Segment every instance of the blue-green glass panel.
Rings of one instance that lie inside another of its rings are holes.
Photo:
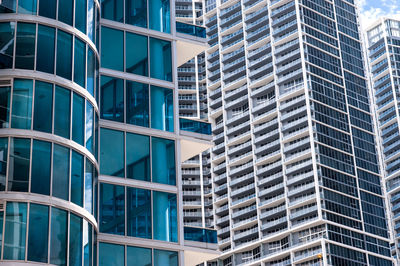
[[[93,181],[94,171],[94,167],[90,160],[86,159],[85,170],[85,185],[84,200],[85,198],[84,206],[86,210],[90,213],[93,213]]]
[[[87,11],[87,4],[86,0],[75,0],[75,28],[76,28],[81,31],[81,32],[86,33],[87,22],[86,24],[87,15],[86,13]]]
[[[74,51],[75,49],[74,56],[74,81],[82,87],[85,88],[85,82],[86,62],[86,47],[85,43],[78,38],[75,38],[75,46]]]
[[[153,238],[157,240],[167,241],[172,242],[178,242],[177,216],[177,199],[176,194],[167,193],[163,192],[153,191],[153,231],[154,233]]]
[[[49,207],[44,205],[34,204],[30,204],[29,216],[28,247],[28,253],[27,260],[30,261],[40,262],[47,263],[48,257],[48,251],[49,213]]]
[[[94,109],[92,105],[89,101],[87,101],[86,106],[86,112],[85,131],[85,145],[89,152],[93,153],[93,140],[94,116]]]
[[[37,47],[36,66],[36,70],[52,74],[54,73],[55,46],[55,29],[53,28],[41,25],[38,25],[38,34]]]
[[[50,195],[50,187],[51,165],[51,143],[37,140],[33,140],[32,158],[31,181],[31,192],[46,195]]]
[[[36,81],[35,84],[34,110],[34,118],[33,129],[39,131],[50,133],[52,132],[52,118],[53,96],[53,84],[48,83],[39,81]]]
[[[89,93],[93,96],[94,96],[94,92],[95,84],[94,86],[95,80],[95,58],[93,50],[90,48],[88,48],[87,63],[87,89]]]
[[[18,13],[25,14],[29,14],[36,15],[37,1],[35,0],[19,0],[18,3]]]
[[[146,238],[150,239],[152,237],[151,226],[151,191],[142,189],[132,188],[128,187],[127,190],[127,235],[134,237]]]
[[[95,128],[94,132],[95,136],[94,147],[94,151],[95,159],[98,160],[99,148],[98,149],[99,143],[99,117],[97,113],[95,113]]]
[[[149,248],[136,247],[132,246],[128,246],[127,249],[127,265],[144,266],[148,266],[152,265],[152,250]]]
[[[180,33],[188,34],[193,36],[202,38],[206,38],[206,28],[204,27],[198,26],[193,24],[189,24],[176,21],[176,31]]]
[[[63,31],[59,30],[58,29],[57,38],[57,66],[56,73],[57,75],[67,79],[71,80],[72,72],[72,35]]]
[[[3,259],[8,260],[24,260],[25,258],[26,239],[27,213],[27,203],[7,202],[6,207],[5,227],[4,234],[4,250]]]
[[[101,65],[102,67],[120,71],[124,71],[123,65],[124,37],[123,31],[113,29],[105,27],[101,27]]]
[[[107,243],[104,243],[100,242],[99,245],[99,266],[124,266],[125,264],[125,256],[124,247],[123,245],[119,245]]]
[[[57,0],[40,0],[39,3],[39,16],[47,17],[48,18],[55,19],[56,17],[56,12]]]
[[[73,101],[72,122],[72,140],[73,140],[81,145],[84,145],[84,132],[85,110],[85,102],[84,98],[75,93],[73,95]]]
[[[174,119],[173,98],[173,91],[174,90],[155,86],[151,86],[151,127],[156,129],[173,132],[174,130]]]
[[[32,103],[33,85],[33,81],[29,80],[15,79],[13,88],[12,109],[12,114],[11,127],[14,128],[27,129],[31,129],[32,111]]]
[[[153,78],[169,81],[172,81],[172,63],[171,46],[171,42],[158,39],[154,38],[150,38],[150,76]]]
[[[120,186],[102,183],[100,186],[100,201],[99,222],[100,232],[121,235],[125,235],[125,198],[124,187]]]
[[[154,265],[161,266],[178,266],[178,253],[174,251],[160,250],[155,249],[154,252]]]
[[[34,70],[35,47],[36,24],[22,23],[18,23],[17,30],[16,43],[15,64],[15,68],[28,69]]]
[[[206,122],[199,121],[188,119],[183,118],[179,118],[180,126],[180,130],[185,131],[191,132],[208,135],[212,135],[211,126],[211,124]]]
[[[70,115],[71,105],[71,92],[67,89],[57,86],[55,88],[55,95],[54,118],[54,134],[61,136],[68,139],[70,138],[70,119],[71,113]]]
[[[68,214],[66,211],[53,207],[51,210],[51,220],[50,243],[50,263],[55,265],[66,266],[67,258],[67,239],[68,229],[67,225],[68,221]]]
[[[185,240],[201,242],[208,243],[217,244],[217,231],[215,230],[203,228],[189,227],[184,226],[184,238]]]
[[[103,175],[107,175],[121,177],[125,177],[124,160],[124,133],[119,131],[101,128],[100,133],[100,173]]]
[[[72,202],[82,207],[83,207],[83,193],[84,171],[84,157],[80,154],[76,152],[73,149],[72,153],[71,166],[71,202]]]
[[[0,138],[0,191],[5,191],[6,183],[7,162],[8,150],[8,138]]]
[[[81,218],[76,215],[71,213],[70,216],[70,225],[69,246],[69,265],[72,266],[81,266],[82,264],[82,253],[83,241],[82,237],[83,231],[82,218]]]
[[[149,25],[150,29],[168,33],[170,32],[170,4],[169,0],[149,0]]]
[[[95,5],[94,0],[89,0],[88,3],[88,9],[87,20],[88,18],[87,25],[87,34],[90,40],[94,43],[95,43],[95,29],[96,25],[95,21]]]
[[[2,227],[4,220],[4,211],[0,211],[0,226],[1,224],[0,229],[0,246],[2,246],[3,242],[2,244],[3,240],[3,225]],[[0,258],[1,256],[1,249],[0,251]]]
[[[8,191],[28,192],[29,182],[30,153],[31,141],[30,139],[12,138],[10,140],[10,160],[8,174]]]
[[[144,76],[148,76],[148,40],[147,36],[145,36],[126,32],[126,41],[125,50],[126,48],[125,56],[126,72],[140,75]]]
[[[131,81],[126,81],[126,102],[127,108],[126,106],[127,123],[139,126],[149,127],[149,85]]]
[[[0,128],[7,128],[9,127],[10,115],[10,105],[11,91],[11,87],[0,87]]]
[[[127,178],[146,181],[150,181],[150,138],[147,136],[136,134],[130,133],[126,133],[126,160]]]
[[[124,6],[123,0],[101,0],[101,6],[102,18],[111,20],[119,22],[123,22],[123,4]]]
[[[73,5],[74,1],[68,0],[58,0],[58,20],[72,26],[73,24]]]
[[[12,68],[13,62],[14,40],[15,31],[15,27],[16,23],[14,22],[6,22],[4,23],[0,23],[0,47],[4,47],[0,51],[0,69]],[[1,5],[0,7],[0,14],[1,12]]]
[[[55,144],[54,143],[53,160],[53,168],[52,191],[52,196],[60,198],[65,200],[69,200],[69,157],[70,157],[68,148]]]
[[[101,76],[101,102],[100,104],[101,118],[114,121],[120,122],[124,122],[124,81],[121,79],[105,76]]]
[[[16,0],[3,0],[0,5],[0,13],[15,13],[16,11]]]
[[[175,142],[172,140],[164,139],[160,138],[152,137],[152,181],[154,182],[172,185],[176,185],[176,179],[175,156]]]
[[[83,220],[83,241],[84,257],[84,261],[83,265],[86,266],[92,266],[92,226],[85,220]]]
[[[126,16],[125,17],[125,23],[130,24],[132,25],[146,28],[147,26],[147,1],[145,0],[126,0],[125,3]]]

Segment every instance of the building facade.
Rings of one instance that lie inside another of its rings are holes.
[[[204,24],[207,28],[209,47],[206,52],[207,81],[209,114],[215,143],[211,153],[211,163],[214,199],[214,215],[221,255],[217,262],[209,264],[229,265],[392,265],[389,233],[384,193],[382,186],[383,177],[377,156],[377,146],[362,44],[355,2],[351,0],[316,1],[302,0],[206,0],[205,5]]]
[[[181,162],[209,148],[211,144],[209,124],[200,121],[180,119],[178,111],[178,91],[177,68],[205,49],[205,29],[189,24],[175,23],[175,3],[167,0],[103,0],[2,0],[0,6],[0,187],[0,265],[7,265],[111,265],[119,266],[132,265],[194,265],[216,255],[214,231],[196,227],[184,227],[183,222],[181,178]]]

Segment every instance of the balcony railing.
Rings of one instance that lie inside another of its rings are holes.
[[[206,28],[191,24],[188,24],[180,22],[176,22],[176,30],[179,34],[180,33],[191,35],[195,37],[204,38],[206,38]]]
[[[180,130],[186,131],[203,134],[207,135],[211,135],[212,134],[211,129],[211,124],[209,123],[199,121],[191,120],[183,118],[180,118]]]
[[[215,244],[217,244],[217,231],[215,230],[202,228],[188,227],[184,226],[184,239],[186,240],[200,242]]]

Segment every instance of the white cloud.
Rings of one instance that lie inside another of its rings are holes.
[[[398,0],[379,0],[380,4],[375,6],[380,6],[378,7],[369,6],[368,2],[371,2],[371,0],[357,0],[360,13],[360,20],[361,26],[365,29],[380,17],[388,17],[395,18],[400,20],[400,6]]]

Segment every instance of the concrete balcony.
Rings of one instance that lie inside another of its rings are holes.
[[[211,124],[202,121],[186,119],[187,118],[179,118],[180,128],[180,132],[181,140],[180,144],[181,148],[181,160],[182,162],[199,154],[207,150],[213,146],[212,141]]]
[[[205,28],[196,25],[183,23],[181,22],[176,22],[176,26],[177,32],[176,31],[177,47],[177,64],[179,67],[197,55],[205,51],[207,47],[206,30]]]

